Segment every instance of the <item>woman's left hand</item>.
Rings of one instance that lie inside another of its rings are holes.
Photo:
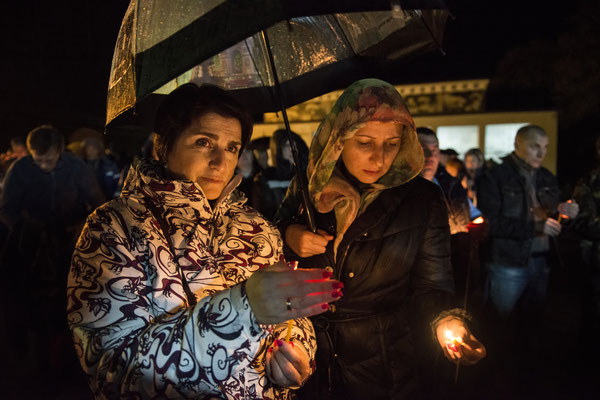
[[[470,331],[464,320],[453,316],[449,316],[442,319],[438,324],[436,331],[437,339],[446,357],[451,361],[455,363],[459,362],[464,365],[473,365],[486,356],[486,347],[474,337]]]
[[[301,346],[287,343],[282,340],[277,339],[275,345],[267,352],[266,363],[267,374],[272,382],[283,387],[294,387],[301,386],[308,377],[310,370],[309,360],[308,356]]]

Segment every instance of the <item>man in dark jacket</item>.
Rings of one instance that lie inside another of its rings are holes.
[[[528,308],[536,308],[544,303],[547,288],[549,271],[546,261],[546,256],[549,250],[549,237],[557,236],[561,231],[561,226],[556,218],[558,210],[565,217],[574,218],[579,210],[577,203],[559,203],[559,189],[555,178],[550,171],[540,166],[546,153],[549,140],[545,131],[539,126],[529,125],[519,129],[515,137],[515,151],[505,158],[501,164],[487,171],[478,182],[478,206],[490,225],[490,243],[488,263],[488,277],[491,303],[501,315],[510,316],[520,298],[526,296]]]
[[[62,134],[51,126],[40,126],[30,132],[27,138],[27,147],[31,154],[14,162],[6,174],[3,190],[0,199],[0,242],[2,249],[0,260],[3,276],[4,306],[11,322],[10,329],[5,332],[11,344],[12,355],[22,358],[29,356],[34,357],[29,365],[33,368],[53,366],[52,372],[59,371],[69,340],[65,314],[66,304],[65,300],[66,280],[75,241],[89,211],[103,203],[104,198],[96,182],[83,161],[68,153],[63,153],[64,145]],[[24,344],[24,337],[35,338]]]

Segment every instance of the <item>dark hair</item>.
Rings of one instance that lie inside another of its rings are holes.
[[[538,135],[542,137],[546,137],[548,136],[544,129],[537,125],[530,124],[519,128],[516,134],[516,138],[520,138],[526,140],[534,140]]]
[[[422,135],[435,136],[437,139],[437,135],[436,132],[429,128],[425,127],[417,127],[416,130],[418,135]]]
[[[458,154],[455,149],[450,148],[448,149],[446,149],[440,150],[440,153],[443,154],[450,156],[458,156]]]
[[[225,90],[213,85],[205,84],[198,86],[192,83],[188,83],[177,88],[166,97],[160,106],[155,117],[154,132],[154,146],[158,159],[166,163],[167,156],[179,136],[194,120],[208,113],[214,113],[227,118],[235,118],[240,121],[242,145],[239,154],[250,140],[253,122],[250,116],[237,100],[236,100]]]
[[[40,154],[45,154],[52,148],[56,148],[60,154],[64,149],[64,139],[61,133],[55,128],[50,125],[42,125],[29,132],[27,139],[27,147],[30,152],[33,151]]]
[[[469,149],[465,154],[464,158],[466,159],[467,156],[472,156],[479,160],[480,163],[484,163],[485,161],[483,152],[478,148],[471,148],[473,149]]]

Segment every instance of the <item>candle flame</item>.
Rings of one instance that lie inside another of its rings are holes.
[[[478,217],[471,222],[473,224],[482,224],[484,222],[484,218],[480,216]]]

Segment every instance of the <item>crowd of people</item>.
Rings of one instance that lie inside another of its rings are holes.
[[[353,399],[368,396],[374,399],[446,398],[452,394],[440,379],[440,369],[489,362],[492,370],[510,383],[524,358],[520,348],[539,337],[557,236],[568,229],[579,234],[587,279],[585,336],[590,340],[600,331],[600,170],[581,180],[573,193],[562,200],[555,176],[542,166],[550,138],[540,126],[528,125],[515,132],[514,151],[499,164],[487,162],[479,149],[471,149],[461,161],[455,151],[441,150],[435,130],[416,126],[400,94],[387,82],[365,78],[347,88],[318,127],[309,146],[296,134],[278,130],[271,137],[251,140],[252,119],[229,93],[215,86],[185,84],[168,95],[157,112],[153,137],[142,159],[121,166],[106,152],[102,138],[91,136],[66,146],[60,131],[46,124],[15,140],[2,158],[2,190],[0,194],[0,231],[3,284],[2,338],[13,344],[6,361],[35,360],[32,371],[50,385],[62,378],[60,366],[77,357],[95,398]],[[297,171],[305,175],[307,185],[298,179]],[[295,169],[291,143],[297,152]]]

